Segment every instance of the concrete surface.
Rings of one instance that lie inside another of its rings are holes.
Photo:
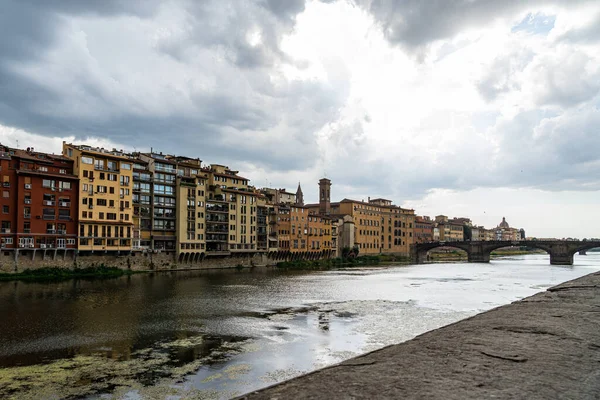
[[[404,343],[387,347],[321,370],[240,397],[240,399],[374,399],[382,398],[415,399],[600,399],[600,272],[561,284],[530,297],[424,334]]]

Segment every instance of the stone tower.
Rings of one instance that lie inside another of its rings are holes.
[[[319,180],[319,210],[321,214],[330,215],[330,194],[331,182],[328,178],[323,178]]]
[[[296,205],[304,206],[303,193],[301,187],[300,182],[299,182],[296,194]]]

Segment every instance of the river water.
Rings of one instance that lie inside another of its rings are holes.
[[[71,281],[47,284],[12,282],[0,284],[0,398],[181,399],[230,398],[387,345],[404,341],[424,332],[539,292],[550,286],[600,270],[600,253],[589,253],[585,256],[575,256],[575,266],[550,266],[548,255],[527,255],[494,260],[489,264],[445,263],[309,272],[274,271],[266,268],[249,271],[200,272],[196,271],[146,274],[101,281]]]

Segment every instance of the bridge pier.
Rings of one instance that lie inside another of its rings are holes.
[[[579,250],[579,255],[587,255],[586,250],[581,250],[580,252]]]
[[[550,264],[553,265],[573,265],[573,254],[554,254],[550,253]]]
[[[468,255],[468,262],[471,263],[489,263],[490,261],[490,253],[474,251],[475,252],[469,252]]]

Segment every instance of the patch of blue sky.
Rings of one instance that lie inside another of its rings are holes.
[[[532,34],[541,34],[545,35],[549,33],[554,27],[556,16],[554,15],[548,15],[541,13],[529,13],[521,22],[511,28],[511,32],[526,32]]]

